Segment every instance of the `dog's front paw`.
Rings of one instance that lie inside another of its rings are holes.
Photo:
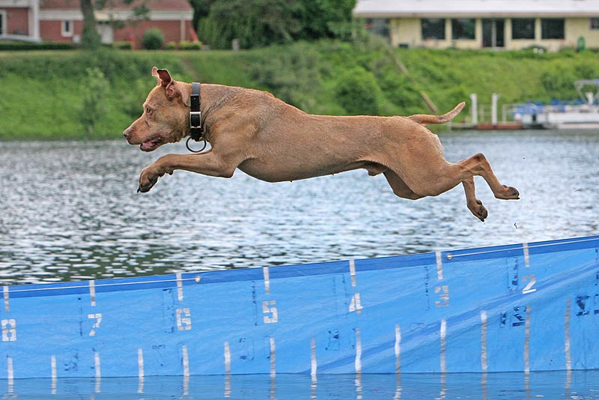
[[[157,182],[159,177],[163,176],[165,172],[159,172],[154,165],[150,165],[142,170],[139,180],[138,192],[144,193],[150,191]]]

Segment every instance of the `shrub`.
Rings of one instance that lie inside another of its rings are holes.
[[[202,42],[198,41],[193,41],[195,42],[189,41],[181,41],[179,44],[179,50],[201,50],[202,46]]]
[[[0,51],[7,51],[30,50],[69,50],[74,49],[77,47],[71,43],[51,42],[38,42],[40,43],[33,42],[11,41],[0,41]]]
[[[169,41],[165,46],[165,49],[168,50],[176,50],[177,48],[177,43],[173,41]]]
[[[346,110],[348,114],[359,115],[376,115],[379,111],[378,98],[379,100],[380,89],[373,75],[369,72],[360,67],[355,67],[341,75],[335,86],[335,94],[340,105]]]
[[[107,114],[107,110],[105,104],[105,99],[109,89],[109,83],[102,71],[96,67],[86,69],[87,78],[82,88],[83,96],[82,108],[80,111],[80,120],[89,137],[93,135],[96,126]]]
[[[120,41],[112,43],[112,47],[116,49],[127,50],[131,50],[132,48],[132,43],[129,41]]]
[[[541,75],[541,82],[543,87],[551,98],[558,99],[567,99],[574,98],[576,94],[574,86],[574,81],[578,78],[572,70],[571,68],[560,65],[548,71],[543,72]]]
[[[151,28],[144,32],[142,39],[142,43],[144,48],[150,50],[156,50],[162,48],[165,40],[163,32],[158,28]]]

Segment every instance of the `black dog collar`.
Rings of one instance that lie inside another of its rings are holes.
[[[192,85],[191,103],[190,118],[190,135],[193,140],[197,141],[201,140],[204,132],[202,122],[202,115],[200,109],[200,82],[193,82]]]

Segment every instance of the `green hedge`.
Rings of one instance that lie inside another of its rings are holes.
[[[72,50],[77,48],[74,44],[70,43],[60,42],[38,42],[4,41],[0,41],[0,51],[16,51],[39,50]]]
[[[470,93],[477,93],[481,104],[489,104],[493,92],[500,94],[500,105],[528,101],[548,101],[554,98],[570,99],[577,97],[574,80],[596,77],[599,54],[594,52],[536,53],[532,51],[506,52],[408,49],[393,49],[394,54],[410,69],[410,78],[398,71],[398,66],[385,47],[369,42],[351,43],[324,41],[314,43],[301,42],[286,46],[276,46],[248,51],[125,51],[102,49],[98,51],[10,52],[0,52],[0,86],[5,93],[19,93],[19,96],[0,96],[0,139],[84,137],[88,136],[79,119],[85,93],[88,89],[88,70],[97,68],[106,79],[108,90],[103,99],[107,112],[94,128],[93,137],[120,137],[122,130],[141,114],[141,104],[156,82],[150,73],[152,67],[167,68],[175,79],[189,82],[193,80],[266,90],[287,102],[309,113],[343,115],[352,114],[405,115],[429,112],[420,95],[421,90],[426,92],[442,113],[448,111],[461,101],[468,101]],[[463,112],[456,120],[463,120],[469,112]]]

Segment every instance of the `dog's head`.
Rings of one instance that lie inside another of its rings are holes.
[[[149,152],[154,150],[163,144],[176,142],[185,137],[189,129],[189,113],[190,91],[189,85],[172,79],[168,71],[153,67],[152,74],[157,80],[157,85],[150,92],[143,104],[143,114],[122,133],[131,145],[140,145],[140,150]]]

